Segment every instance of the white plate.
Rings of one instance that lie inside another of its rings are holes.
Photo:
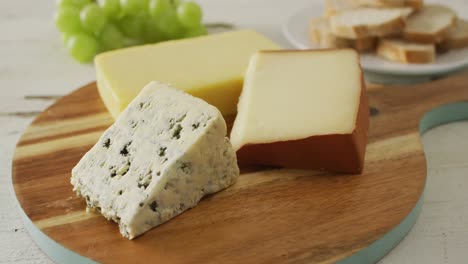
[[[453,71],[468,65],[468,48],[457,50],[453,50],[441,55],[437,55],[436,62],[431,64],[405,64],[387,61],[373,54],[365,54],[361,55],[361,64],[364,70],[382,74],[409,75],[438,75]],[[312,49],[316,48],[308,41],[308,25],[311,18],[322,16],[324,8],[323,4],[315,3],[314,5],[300,10],[289,17],[283,25],[283,32],[288,40],[295,48],[302,49]],[[460,11],[468,8],[467,6],[459,7],[451,6],[456,10]]]

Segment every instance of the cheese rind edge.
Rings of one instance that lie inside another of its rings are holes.
[[[244,86],[238,106],[238,113],[231,132],[231,140],[241,165],[261,165],[287,167],[305,169],[325,169],[331,171],[354,173],[360,173],[363,167],[369,122],[369,112],[365,84],[357,52],[350,49],[340,50],[292,51],[262,51],[253,56],[249,65]]]

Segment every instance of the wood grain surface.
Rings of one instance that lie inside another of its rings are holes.
[[[372,87],[368,89],[371,111],[370,135],[363,175],[328,174],[324,172],[280,169],[249,170],[245,167],[237,183],[229,189],[203,199],[198,206],[132,241],[121,237],[116,224],[108,221],[99,215],[86,213],[84,201],[75,197],[69,182],[71,169],[113,121],[100,100],[94,82],[61,99],[45,111],[31,124],[18,143],[13,162],[13,181],[15,192],[24,212],[39,229],[57,242],[79,254],[100,262],[111,263],[145,263],[149,261],[167,263],[259,263],[288,262],[292,263],[333,262],[343,259],[359,251],[380,238],[401,222],[415,206],[424,188],[426,176],[426,163],[418,132],[419,121],[424,114],[435,107],[448,103],[468,100],[468,74],[414,87]]]

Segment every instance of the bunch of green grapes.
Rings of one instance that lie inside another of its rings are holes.
[[[129,46],[157,42],[172,39],[188,38],[207,34],[206,28],[202,24],[202,12],[200,6],[194,2],[186,2],[179,0],[57,0],[57,10],[54,18],[56,26],[61,33],[69,54],[76,60],[82,63],[90,62],[97,53]]]

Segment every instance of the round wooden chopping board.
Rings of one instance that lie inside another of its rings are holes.
[[[131,241],[121,237],[116,224],[108,221],[98,214],[86,213],[85,202],[74,195],[70,181],[70,171],[83,155],[96,142],[100,135],[113,121],[99,98],[95,83],[87,85],[64,97],[42,113],[28,128],[18,143],[13,162],[13,185],[28,229],[40,247],[56,261],[66,263],[83,262],[128,263],[313,263],[321,262],[364,263],[377,261],[399,242],[415,223],[421,206],[426,177],[426,163],[419,136],[420,132],[440,123],[468,118],[468,106],[464,103],[452,104],[425,114],[438,106],[468,99],[468,76],[461,75],[449,79],[415,87],[370,87],[368,91],[371,109],[370,133],[364,172],[360,175],[331,174],[319,171],[241,168],[242,174],[234,186],[202,200],[199,205],[164,224]]]

